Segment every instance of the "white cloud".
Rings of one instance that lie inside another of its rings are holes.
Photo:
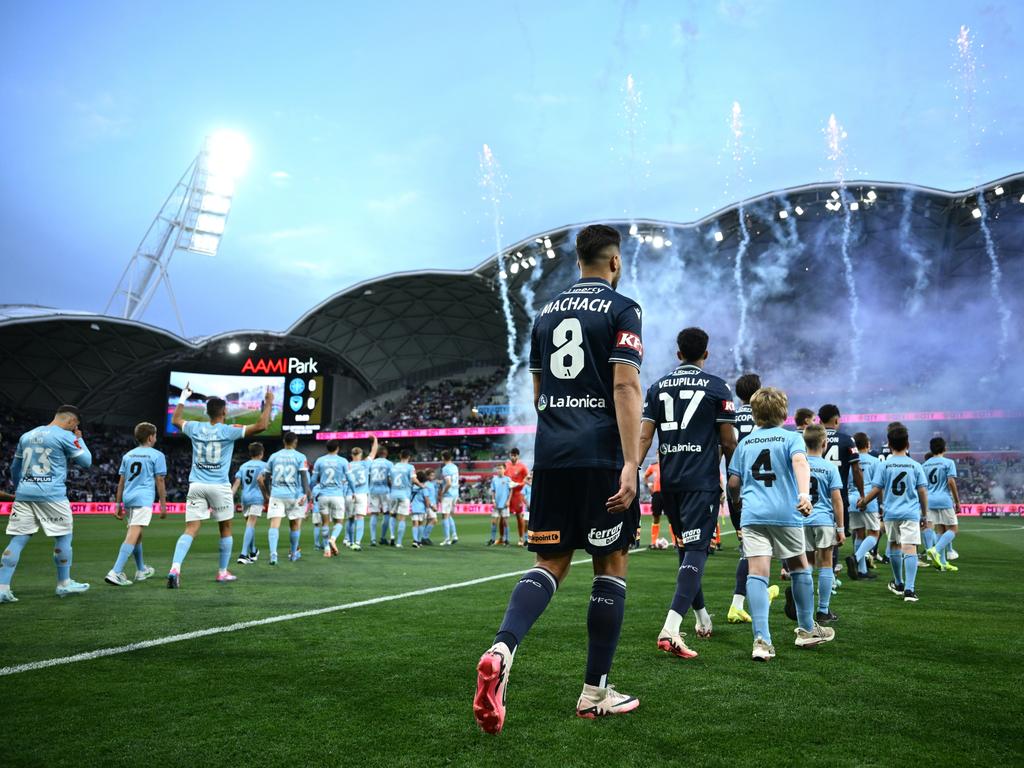
[[[412,205],[418,201],[419,197],[419,193],[413,190],[410,190],[397,195],[385,198],[372,199],[368,200],[366,205],[368,210],[373,213],[389,214],[393,214]]]

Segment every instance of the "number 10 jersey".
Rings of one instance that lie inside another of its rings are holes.
[[[640,369],[643,354],[641,309],[635,301],[616,292],[607,281],[596,278],[583,278],[546,304],[541,310],[532,330],[529,364],[530,372],[541,376],[537,405],[538,419],[535,443],[534,469],[597,468],[621,469],[623,460],[613,401],[613,366],[623,363]]]

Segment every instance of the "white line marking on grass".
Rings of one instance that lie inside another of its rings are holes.
[[[252,620],[194,631],[66,656],[0,668],[0,676],[6,676],[58,666],[92,660],[219,634],[235,632],[276,623],[296,620],[408,598],[473,586],[522,574],[531,569],[532,565],[527,568],[460,582],[316,609]],[[590,557],[570,561],[573,566],[589,562]],[[632,550],[631,554],[646,550]]]

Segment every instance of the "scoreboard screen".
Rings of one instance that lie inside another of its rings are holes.
[[[227,402],[227,423],[252,424],[259,418],[265,392],[268,388],[275,394],[270,426],[261,435],[268,437],[279,437],[285,430],[301,434],[313,434],[321,429],[326,418],[327,400],[325,384],[330,379],[320,373],[318,361],[312,358],[281,357],[277,358],[262,358],[248,357],[240,366],[235,362],[234,371],[196,371],[197,365],[189,366],[193,370],[171,370],[168,381],[166,433],[170,435],[180,433],[171,423],[171,415],[186,385],[193,393],[185,405],[186,420],[206,421],[206,401],[212,397],[220,397]]]

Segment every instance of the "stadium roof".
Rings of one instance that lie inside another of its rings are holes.
[[[509,354],[497,254],[466,271],[429,270],[388,275],[353,285],[312,308],[284,332],[234,331],[191,340],[143,323],[89,313],[25,305],[0,305],[0,356],[5,374],[0,379],[0,402],[7,407],[47,410],[64,401],[78,404],[90,419],[115,423],[129,423],[152,411],[153,403],[165,394],[161,374],[177,361],[226,356],[228,343],[258,341],[261,351],[299,349],[320,355],[329,370],[354,378],[369,394],[478,365],[504,364]],[[931,268],[944,278],[985,276],[990,268],[974,213],[981,191],[992,222],[1012,211],[1016,222],[1023,211],[1024,174],[1016,174],[965,192],[948,192],[895,183],[849,182],[841,189],[833,182],[791,188],[751,198],[689,224],[640,219],[613,221],[628,242],[657,249],[659,237],[698,252],[731,259],[744,228],[749,236],[752,261],[779,236],[777,225],[782,212],[800,221],[801,239],[811,241],[807,228],[832,223],[837,199],[882,214],[859,218],[867,236],[891,232],[910,216],[916,236],[928,239]],[[503,254],[510,312],[516,327],[520,352],[534,311],[574,274],[573,240],[582,223],[541,232],[512,245]],[[1009,286],[1020,272],[1024,247],[1008,227],[992,227]]]

